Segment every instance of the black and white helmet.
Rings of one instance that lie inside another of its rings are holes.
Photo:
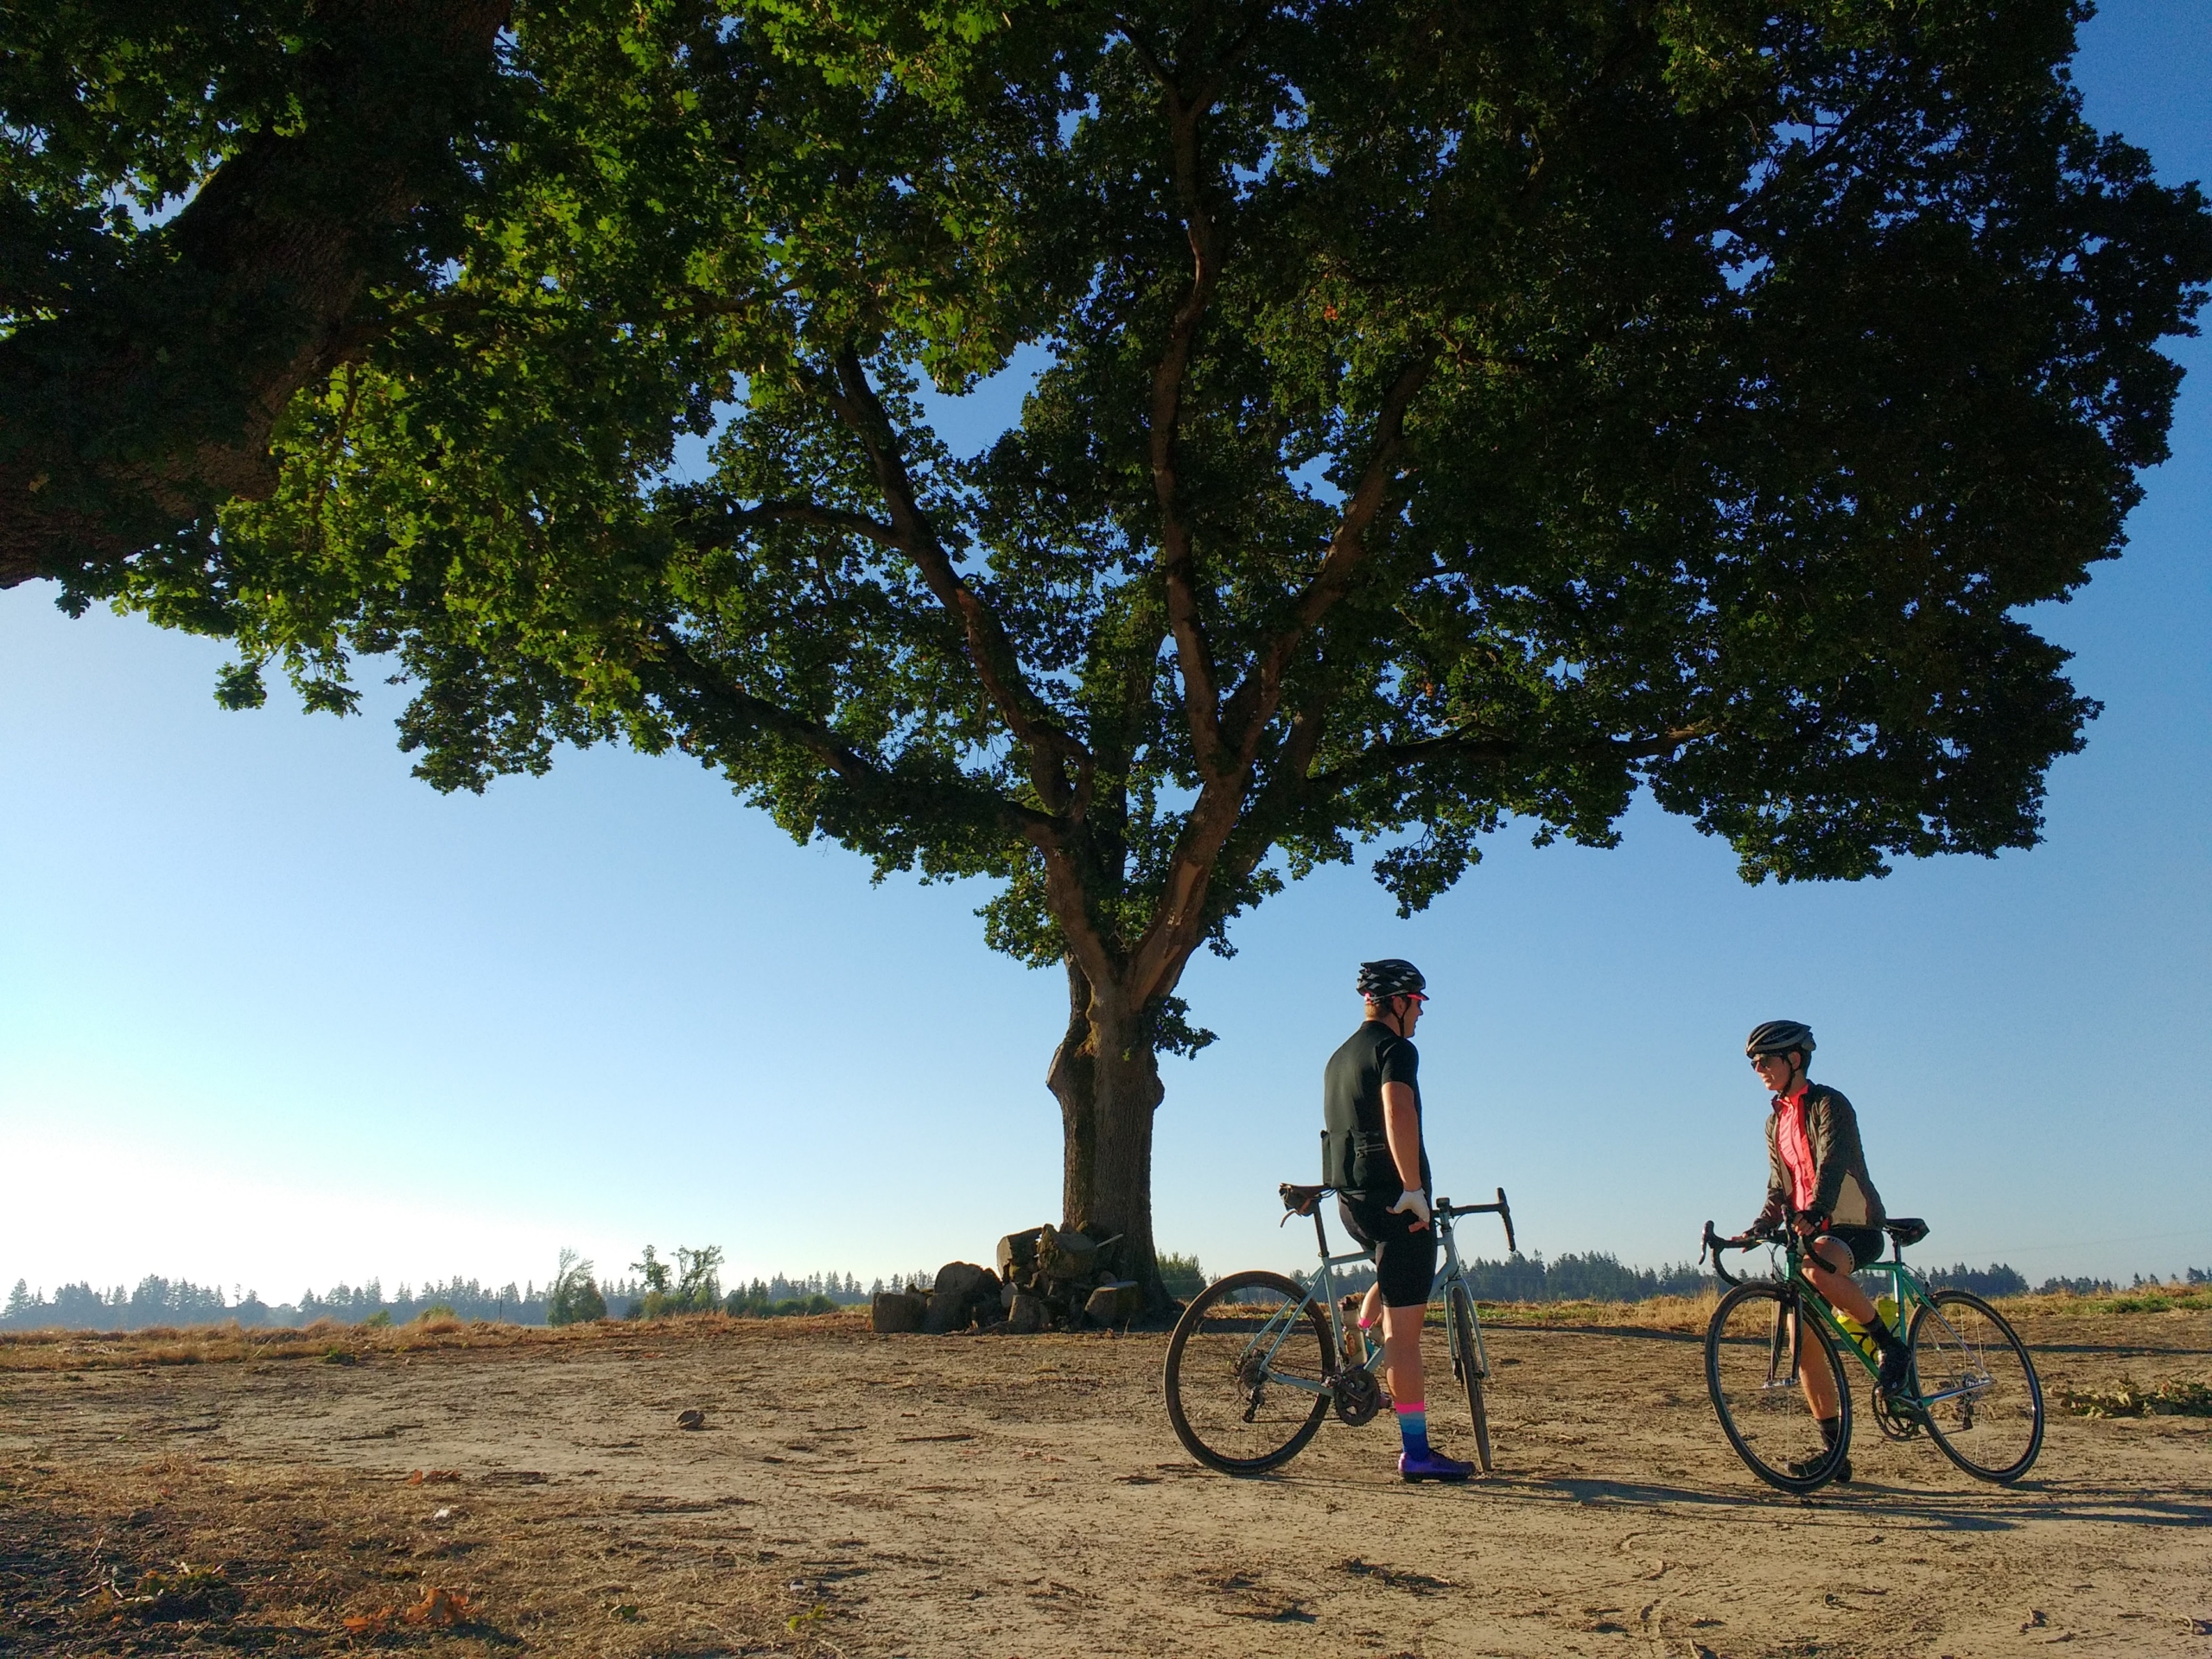
[[[1746,1041],[1745,1054],[1751,1058],[1800,1051],[1808,1058],[1816,1047],[1810,1027],[1800,1021],[1784,1020],[1764,1022],[1752,1030]]]
[[[1360,963],[1355,988],[1368,1001],[1381,1002],[1399,995],[1425,991],[1425,978],[1415,966],[1404,959],[1389,958]]]

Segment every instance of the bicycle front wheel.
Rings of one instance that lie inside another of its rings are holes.
[[[1765,1483],[1795,1495],[1810,1493],[1834,1478],[1848,1451],[1852,1401],[1840,1357],[1817,1318],[1800,1312],[1796,1296],[1777,1283],[1755,1282],[1741,1286],[1722,1299],[1710,1324],[1705,1347],[1709,1392],[1726,1435],[1747,1467]],[[1801,1391],[1800,1375],[1816,1367],[1830,1382],[1840,1417],[1836,1442],[1829,1447]]]
[[[1484,1374],[1471,1302],[1464,1287],[1455,1283],[1450,1294],[1449,1305],[1453,1370],[1465,1390],[1471,1411],[1480,1467],[1485,1474],[1492,1471],[1492,1460],[1484,1392]]]
[[[1920,1417],[1941,1450],[1961,1469],[1977,1478],[2007,1484],[2024,1475],[2038,1456],[2045,1417],[2038,1379],[2024,1345],[2007,1322],[1984,1301],[1961,1289],[1941,1289],[1914,1313],[1910,1338]]]
[[[1165,1364],[1165,1391],[1170,1420],[1181,1443],[1200,1463],[1230,1474],[1255,1474],[1276,1467],[1295,1455],[1317,1432],[1331,1401],[1323,1380],[1332,1372],[1327,1323],[1292,1279],[1255,1269],[1232,1274],[1211,1285],[1188,1305],[1171,1338]]]

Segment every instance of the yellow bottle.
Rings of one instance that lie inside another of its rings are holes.
[[[1870,1362],[1878,1363],[1878,1357],[1872,1337],[1865,1326],[1848,1313],[1839,1308],[1834,1310],[1838,1323],[1853,1344]]]

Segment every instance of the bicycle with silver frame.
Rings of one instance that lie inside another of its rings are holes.
[[[1348,1342],[1337,1294],[1336,1270],[1371,1262],[1367,1251],[1332,1255],[1319,1205],[1335,1188],[1282,1184],[1283,1225],[1295,1215],[1314,1220],[1319,1268],[1306,1282],[1268,1270],[1247,1270],[1215,1281],[1187,1306],[1171,1338],[1164,1370],[1169,1418],[1181,1442],[1201,1464],[1230,1474],[1252,1475],[1279,1467],[1302,1450],[1332,1410],[1348,1427],[1371,1421],[1385,1403],[1382,1344],[1358,1331],[1357,1344]],[[1516,1248],[1506,1193],[1499,1187],[1493,1203],[1459,1205],[1438,1197],[1430,1209],[1443,1260],[1430,1300],[1443,1301],[1443,1325],[1452,1371],[1467,1397],[1482,1471],[1493,1466],[1483,1389],[1491,1372],[1474,1298],[1454,1238],[1453,1222],[1471,1214],[1498,1214],[1510,1252]]]

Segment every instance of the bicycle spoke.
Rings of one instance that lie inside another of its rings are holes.
[[[1777,1286],[1752,1283],[1730,1294],[1717,1310],[1707,1339],[1707,1384],[1724,1431],[1747,1466],[1762,1479],[1784,1491],[1802,1493],[1830,1478],[1848,1446],[1849,1395],[1840,1357],[1809,1315],[1793,1333],[1792,1299]],[[1842,1427],[1834,1457],[1800,1387],[1800,1373],[1818,1366],[1831,1383]]]
[[[1980,1478],[2005,1484],[2024,1474],[2038,1453],[2044,1418],[2039,1384],[2024,1348],[2003,1319],[1981,1301],[1960,1290],[1942,1290],[1915,1314],[1910,1334],[1916,1402],[1914,1414],[1955,1465]]]
[[[1232,1472],[1256,1472],[1288,1459],[1312,1437],[1328,1406],[1326,1329],[1318,1312],[1301,1306],[1302,1294],[1292,1281],[1273,1274],[1251,1271],[1219,1281],[1191,1303],[1170,1340],[1165,1381],[1171,1420],[1185,1446],[1204,1463]]]

